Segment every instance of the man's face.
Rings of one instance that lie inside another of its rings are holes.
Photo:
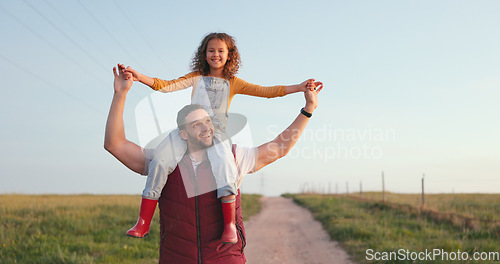
[[[213,142],[213,138],[214,128],[212,123],[210,117],[206,111],[202,109],[197,109],[186,116],[185,120],[186,122],[185,128],[181,132],[181,137],[187,141],[189,151],[194,151],[207,148],[211,146]]]

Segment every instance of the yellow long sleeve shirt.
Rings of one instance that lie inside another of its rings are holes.
[[[286,95],[285,86],[262,86],[249,83],[237,77],[233,77],[229,80],[230,88],[228,108],[235,94],[242,94],[254,96],[270,98],[279,97]],[[171,80],[163,80],[158,78],[154,78],[154,83],[151,87],[152,89],[163,92],[170,92],[182,90],[191,87],[195,87],[198,80],[200,76],[201,76],[199,72],[191,72],[177,79]]]

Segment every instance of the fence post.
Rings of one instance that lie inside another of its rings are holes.
[[[384,204],[386,202],[385,191],[385,182],[384,171],[382,171],[382,200]]]
[[[424,208],[425,204],[425,197],[424,193],[425,195],[424,188],[424,182],[425,174],[423,174],[422,179],[422,202],[421,207]]]
[[[360,198],[362,198],[362,181],[360,181]]]

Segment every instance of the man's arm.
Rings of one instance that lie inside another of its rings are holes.
[[[120,72],[118,76],[116,68],[113,68],[114,76],[114,94],[106,125],[104,148],[114,156],[127,167],[133,171],[141,174],[144,172],[145,162],[141,147],[134,143],[127,140],[125,136],[123,117],[123,112],[127,94],[133,82],[131,75],[132,74]]]
[[[273,140],[258,147],[258,153],[255,170],[256,171],[286,155],[296,143],[300,137],[309,120],[310,119],[300,112],[299,114],[292,124]],[[316,90],[307,89],[304,93],[306,100],[306,104],[304,108],[305,111],[312,114],[316,108],[318,103],[317,100],[317,96],[322,87]],[[312,87],[310,83],[307,87]]]

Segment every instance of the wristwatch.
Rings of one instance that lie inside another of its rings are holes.
[[[302,114],[309,118],[312,116],[312,113],[306,112],[303,107],[301,110],[301,114]]]

